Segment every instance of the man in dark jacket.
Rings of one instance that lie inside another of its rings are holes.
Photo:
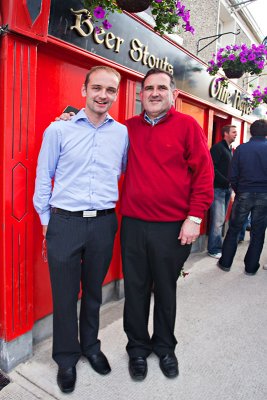
[[[251,212],[251,229],[250,233],[251,237],[248,249],[244,259],[246,275],[255,275],[260,265],[259,261],[264,242],[266,225],[267,205],[267,120],[261,119],[254,122],[251,126],[250,131],[252,137],[249,142],[239,145],[234,153],[230,171],[230,183],[236,195],[232,209],[228,230],[223,244],[222,255],[218,263],[218,267],[225,271],[229,271],[231,267],[237,248],[239,233],[249,213]]]
[[[210,209],[210,223],[208,243],[208,253],[211,257],[220,258],[222,246],[222,234],[225,218],[231,195],[231,191],[228,176],[229,168],[232,157],[232,151],[230,146],[234,141],[237,135],[236,126],[230,125],[226,125],[222,127],[222,136],[223,140],[212,146],[211,151],[212,160],[213,160],[215,176],[214,181],[214,200]]]

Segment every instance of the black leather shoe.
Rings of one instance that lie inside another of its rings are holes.
[[[144,380],[147,374],[147,361],[145,357],[140,356],[138,357],[130,357],[129,362],[129,372],[132,379],[136,381],[140,381]]]
[[[247,275],[253,276],[256,275],[257,271],[253,272],[249,272],[245,270],[244,269],[244,273]]]
[[[218,260],[217,265],[221,270],[222,270],[226,272],[229,272],[230,271],[230,267],[225,267],[220,264]]]
[[[74,390],[76,379],[76,367],[64,368],[59,367],[58,370],[57,379],[57,383],[60,389],[63,393],[70,393]]]
[[[87,356],[86,356],[92,367],[96,372],[102,375],[105,375],[111,372],[111,368],[107,359],[105,355],[100,351],[98,353]]]
[[[163,373],[166,377],[171,378],[177,377],[179,373],[178,366],[178,361],[175,355],[173,354],[165,354],[167,355],[160,356],[160,362],[159,364],[161,369]]]

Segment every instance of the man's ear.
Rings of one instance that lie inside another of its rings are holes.
[[[178,89],[174,89],[173,92],[173,100],[175,101],[177,98],[179,94],[179,93]]]
[[[83,84],[81,89],[81,93],[82,97],[86,97],[86,93],[87,94],[85,85]]]

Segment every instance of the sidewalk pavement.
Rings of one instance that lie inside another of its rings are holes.
[[[267,294],[267,272],[261,268],[255,276],[244,275],[243,257],[248,244],[248,236],[245,241],[239,246],[231,272],[221,271],[216,265],[216,261],[205,253],[192,254],[184,267],[190,274],[184,278],[180,278],[178,284],[176,334],[178,341],[176,353],[179,361],[180,374],[178,378],[172,379],[166,378],[159,369],[157,356],[151,355],[148,359],[148,375],[143,382],[133,382],[128,373],[128,358],[125,351],[126,339],[123,329],[122,316],[123,300],[104,305],[101,310],[101,327],[99,336],[102,343],[102,350],[106,353],[112,368],[111,375],[101,376],[94,372],[85,359],[81,359],[77,366],[77,381],[75,391],[71,394],[62,394],[56,384],[57,367],[51,358],[51,338],[35,346],[33,357],[13,370],[9,375],[11,382],[0,391],[0,400],[46,400],[59,399],[134,400],[267,400],[267,320],[266,316]],[[267,262],[267,244],[265,244],[261,259],[262,264]]]

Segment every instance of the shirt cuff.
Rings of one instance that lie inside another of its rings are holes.
[[[39,214],[40,219],[41,223],[41,225],[48,225],[50,218],[50,211],[48,211],[42,214]]]

